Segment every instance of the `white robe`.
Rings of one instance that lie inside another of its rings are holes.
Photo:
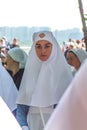
[[[70,71],[70,69],[60,48],[55,38],[52,34],[53,33],[49,32],[44,31],[45,37],[44,37],[40,39],[39,34],[42,32],[36,33],[33,35],[34,43],[30,51],[28,58],[27,64],[26,64],[24,73],[21,84],[17,101],[18,104],[22,104],[29,105],[30,107],[29,115],[28,115],[30,130],[42,130],[43,127],[40,127],[40,125],[43,126],[42,119],[40,113],[39,108],[41,108],[45,122],[46,123],[53,110],[53,105],[58,103],[59,100],[63,94],[67,87],[70,83],[72,79],[72,75]],[[35,49],[35,45],[38,40],[48,40],[52,45],[52,51],[50,56],[48,60],[46,61],[41,61],[37,56]],[[46,111],[49,111],[49,106],[51,110],[51,112],[50,113]],[[46,108],[45,109],[45,110],[42,109]],[[30,127],[33,126],[32,128]],[[37,110],[37,114],[36,112]],[[36,122],[35,120],[36,118]]]
[[[74,79],[70,85],[60,101],[59,105],[58,105],[48,122],[44,130],[87,130],[87,59],[86,62],[85,62],[77,73]]]

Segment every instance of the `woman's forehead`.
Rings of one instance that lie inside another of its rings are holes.
[[[49,41],[45,40],[40,40],[36,42],[36,45],[41,44],[39,45],[49,44],[53,44]]]

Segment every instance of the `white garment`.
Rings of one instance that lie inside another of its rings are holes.
[[[32,130],[40,130],[44,129],[44,128],[46,124],[46,123],[50,117],[50,116],[54,110],[53,107],[54,106],[49,106],[51,107],[41,107],[43,108],[39,107],[30,107],[29,110],[28,115],[28,119],[27,117],[29,128]]]
[[[85,62],[76,74],[72,82],[65,93],[60,101],[60,102],[56,109],[49,120],[44,130],[87,130],[87,59]]]
[[[0,130],[22,130],[17,121],[9,109],[6,104],[0,96]]]
[[[18,92],[12,78],[11,77],[7,71],[2,65],[0,62],[0,95],[3,99],[10,109],[12,111],[16,109],[17,108],[16,101],[18,93]]]
[[[55,38],[51,32],[47,31],[42,31],[44,32],[34,33],[33,38],[34,42],[30,51],[28,58],[27,64],[26,64],[24,73],[21,84],[17,101],[18,104],[23,104],[28,105],[30,106],[28,114],[28,123],[30,130],[43,130],[43,129],[51,114],[52,114],[53,108],[49,109],[49,108],[55,104],[57,104],[67,87],[70,83],[72,79],[72,74],[64,56]],[[41,61],[37,56],[35,49],[35,45],[38,40],[46,40],[52,44],[52,51],[50,56],[47,61]],[[41,36],[44,36],[42,39],[39,34],[44,34]],[[42,110],[42,115],[41,113]],[[38,108],[38,112],[37,110]]]
[[[34,34],[33,36],[34,44],[33,44],[29,54],[27,64],[26,64],[24,73],[21,84],[18,97],[17,103],[19,104],[23,104],[31,106],[42,107],[47,107],[54,104],[57,104],[59,100],[63,94],[67,87],[70,83],[72,79],[72,75],[69,67],[61,50],[55,38],[51,32],[47,31],[42,31],[44,32],[39,32]],[[35,50],[35,45],[38,40],[48,40],[53,45],[52,48],[52,52],[48,60],[46,61],[41,61],[37,56]],[[43,33],[46,35],[43,38],[39,37],[39,33],[40,34]]]

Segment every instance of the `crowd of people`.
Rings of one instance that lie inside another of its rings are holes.
[[[66,59],[71,68],[71,69],[73,76],[75,75],[77,71],[84,62],[87,57],[86,44],[84,38],[80,39],[82,40],[77,40],[70,38],[68,42],[64,43],[62,47],[62,52],[63,52]]]
[[[63,42],[62,49],[62,50],[65,54],[66,50],[68,50],[76,48],[80,48],[81,49],[86,50],[86,44],[84,38],[77,40],[70,38],[69,39],[67,42]]]
[[[86,88],[85,79],[87,78],[82,78],[84,67],[84,65],[86,69],[86,64],[87,53],[85,49],[84,50],[85,46],[84,44],[84,48],[79,47],[74,47],[69,44],[70,46],[61,48],[53,33],[50,31],[41,31],[33,33],[32,40],[33,43],[30,50],[28,54],[21,48],[20,47],[18,43],[18,39],[16,38],[12,39],[14,44],[9,44],[4,36],[5,41],[2,45],[0,41],[1,54],[0,59],[1,57],[0,72],[1,70],[0,76],[1,74],[0,81],[1,79],[0,86],[0,95],[7,105],[15,117],[20,126],[21,126],[22,130],[54,130],[52,129],[59,130],[81,130],[83,129],[78,129],[80,128],[82,119],[79,119],[76,126],[71,126],[76,124],[76,122],[73,121],[76,115],[77,119],[83,117],[83,119],[86,119],[85,112],[83,108],[82,110],[85,100],[83,101],[86,92],[82,89]],[[84,130],[85,130],[86,122],[81,125],[84,125],[83,130]],[[82,79],[80,81],[80,86],[78,80],[78,79]],[[4,47],[5,51],[1,51]],[[78,112],[77,116],[76,114],[77,110]],[[81,99],[80,94],[83,98]],[[81,89],[79,92],[77,90]],[[71,42],[71,39],[68,41]],[[80,98],[81,100],[81,104],[80,102]],[[81,85],[83,84],[84,86]]]

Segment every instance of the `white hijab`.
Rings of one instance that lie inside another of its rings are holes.
[[[20,104],[25,104],[30,106],[45,107],[55,104],[57,104],[60,98],[63,94],[67,87],[70,83],[72,79],[72,75],[69,69],[69,68],[68,64],[67,64],[65,59],[59,46],[55,38],[51,32],[47,31],[44,31],[40,32],[34,33],[33,38],[33,42],[34,42],[30,51],[27,63],[25,67],[25,69],[19,92],[17,103]],[[35,45],[38,40],[46,40],[52,43],[53,45],[52,52],[48,60],[46,61],[41,61],[37,56],[35,50]],[[39,35],[43,33],[44,35],[44,37],[42,39]]]
[[[8,106],[11,111],[15,110],[17,106],[16,105],[16,101],[18,93],[18,92],[12,78],[11,77],[7,71],[6,69],[5,71],[5,69],[0,62],[0,95]]]
[[[77,49],[73,49],[68,52],[72,52],[77,56],[81,63],[82,64],[87,57],[87,51],[79,48]]]
[[[58,105],[48,122],[45,128],[45,130],[87,130],[87,59],[86,61],[79,70],[76,75],[72,82],[68,88],[64,95],[60,101],[59,105]]]

